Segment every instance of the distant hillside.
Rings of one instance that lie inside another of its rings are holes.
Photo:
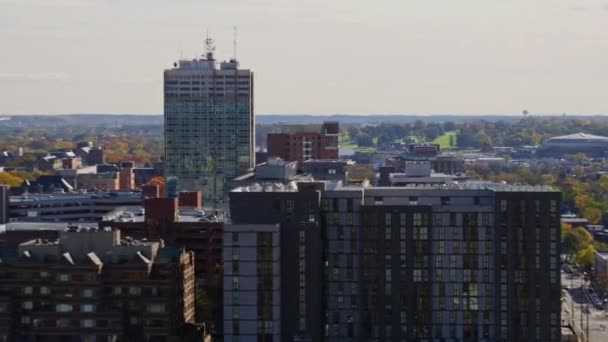
[[[341,123],[356,123],[360,124],[367,123],[402,123],[413,122],[417,120],[421,120],[427,122],[431,121],[438,122],[451,121],[456,122],[482,119],[493,121],[503,120],[507,121],[520,119],[520,116],[494,115],[491,114],[482,116],[474,115],[413,115],[409,114],[397,115],[385,115],[381,114],[365,115],[333,114],[335,115],[256,115],[256,122],[262,124],[271,124],[284,123],[289,124],[314,123],[324,121],[338,121]]]
[[[344,124],[383,123],[406,123],[421,120],[425,122],[461,122],[483,120],[491,122],[500,121],[515,121],[521,119],[522,115],[499,115],[495,114],[479,115],[452,115],[448,114],[428,115],[415,115],[411,114],[395,115],[374,114],[368,115],[333,114],[329,115],[288,114],[269,115],[259,113],[256,117],[256,124],[297,124],[316,123],[324,121],[338,121]],[[134,125],[138,126],[159,125],[163,124],[162,114],[73,114],[51,115],[13,115],[0,115],[0,125],[13,125],[18,123],[22,125],[45,126],[61,125],[67,123],[78,125],[93,124],[103,126],[127,126]],[[568,115],[568,118],[576,117],[582,118],[607,117],[599,115]],[[550,117],[542,115],[543,118]]]

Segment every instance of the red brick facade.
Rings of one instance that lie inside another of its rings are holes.
[[[267,138],[268,157],[279,157],[287,161],[297,161],[300,163],[310,159],[338,159],[338,138],[339,130],[337,122],[327,122],[322,125],[320,130],[316,132],[312,131],[295,131],[291,133],[269,133]]]

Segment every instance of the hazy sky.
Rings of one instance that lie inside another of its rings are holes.
[[[421,113],[490,113],[519,114],[525,108],[532,113],[608,113],[608,0],[228,0],[0,0],[0,113],[162,113],[162,71],[182,56],[189,58],[202,54],[204,33],[207,28],[217,43],[217,57],[224,59],[232,56],[232,26],[238,26],[238,55],[242,66],[256,71],[256,113],[303,113],[318,114],[341,113]]]

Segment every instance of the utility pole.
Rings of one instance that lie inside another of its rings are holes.
[[[570,296],[571,302],[571,319],[573,327],[574,327],[575,317],[574,304],[574,300],[572,296],[572,295]],[[574,287],[574,276],[571,274],[570,273],[571,285],[570,287],[571,291],[572,291]]]
[[[586,334],[587,342],[588,342],[591,340],[589,330],[589,316],[590,312],[589,308],[589,304],[586,304]]]
[[[580,329],[584,334],[584,329],[583,312],[583,305],[581,302],[580,307]],[[587,338],[587,336],[585,336],[585,341]]]

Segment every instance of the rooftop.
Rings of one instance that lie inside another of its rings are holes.
[[[177,222],[224,222],[225,218],[225,214],[223,210],[208,207],[206,208],[183,208],[183,207],[178,210]],[[142,206],[133,206],[131,207],[121,207],[104,216],[103,221],[111,221],[143,223],[145,220],[145,208]]]
[[[53,222],[11,222],[0,226],[0,233],[8,231],[60,231],[67,230],[73,223],[63,222],[59,223]],[[89,223],[79,222],[79,225],[85,225],[89,227],[96,227],[97,223],[93,222]]]
[[[135,192],[112,191],[110,192],[70,192],[64,193],[42,194],[29,194],[18,196],[10,196],[10,203],[31,202],[44,202],[67,201],[74,201],[90,199],[141,199],[141,193]]]
[[[608,261],[608,252],[603,252],[595,251],[596,255],[597,255],[603,259],[607,261]]]
[[[404,186],[394,187],[373,187],[363,188],[359,186],[341,186],[339,182],[335,183],[335,187],[325,187],[329,191],[334,191],[360,189],[368,190],[379,189],[393,189],[440,190],[489,190],[499,192],[558,192],[560,191],[550,186],[538,185],[506,184],[506,183],[486,181],[468,181],[462,183],[456,182],[449,184],[409,184]],[[236,188],[231,192],[297,192],[298,188],[296,182],[292,182],[286,185],[276,183],[263,185],[257,183],[250,186]],[[329,185],[332,185],[332,182],[324,182]]]
[[[573,134],[562,136],[553,137],[546,140],[546,141],[557,140],[591,140],[604,141],[608,141],[608,137],[601,136],[583,133],[576,133],[574,134]]]

